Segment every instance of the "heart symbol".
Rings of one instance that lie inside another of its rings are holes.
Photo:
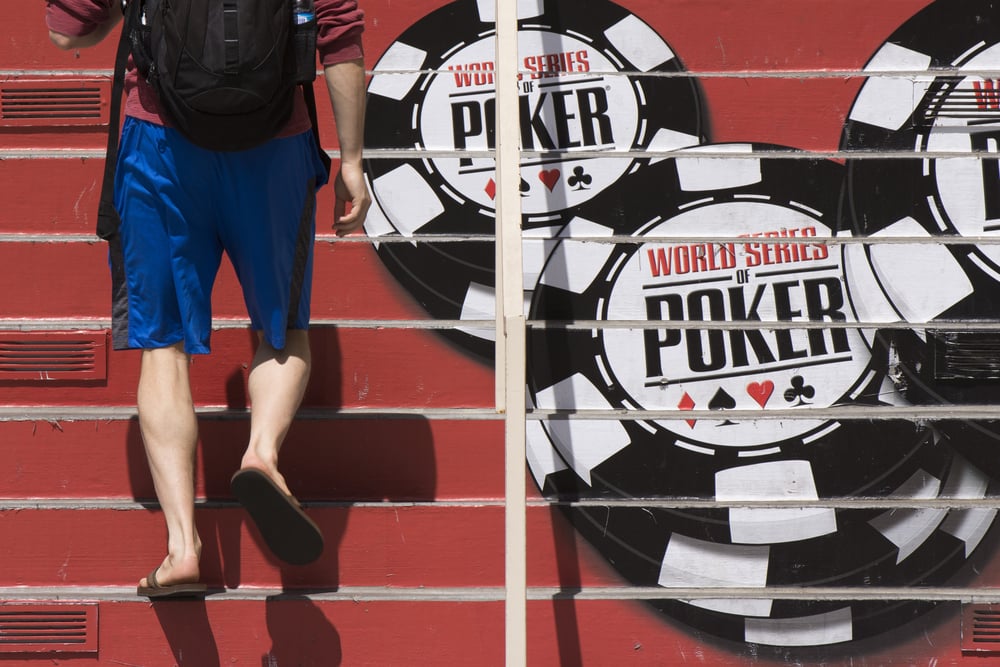
[[[557,169],[552,170],[543,170],[539,172],[538,177],[551,193],[554,189],[558,183],[562,173]]]
[[[774,389],[774,382],[767,380],[761,383],[755,382],[750,383],[746,389],[749,396],[763,408],[766,404],[773,393]]]

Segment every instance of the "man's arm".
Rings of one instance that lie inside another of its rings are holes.
[[[359,228],[365,219],[371,200],[363,174],[362,161],[362,151],[364,136],[365,94],[365,72],[363,60],[357,59],[326,66],[324,72],[335,118],[341,157],[341,166],[334,182],[335,197],[334,228],[338,235],[344,235]],[[345,215],[346,201],[351,201],[351,211]]]
[[[121,3],[113,0],[110,5],[110,13],[107,19],[90,32],[86,34],[77,36],[64,34],[50,29],[49,33],[50,39],[54,45],[61,49],[66,50],[85,48],[93,46],[102,41],[115,27],[122,17]]]

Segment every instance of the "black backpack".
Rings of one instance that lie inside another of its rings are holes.
[[[312,82],[316,77],[315,20],[297,27],[293,21],[292,0],[128,0],[124,12],[124,22],[116,58],[106,168],[96,234],[105,240],[115,234],[120,223],[113,206],[113,179],[118,146],[119,110],[128,56],[132,56],[137,71],[154,89],[162,112],[168,121],[194,144],[219,152],[250,149],[271,139],[283,129],[291,116],[297,87],[302,86],[317,143],[320,147]],[[320,156],[329,169],[329,157],[320,149]]]

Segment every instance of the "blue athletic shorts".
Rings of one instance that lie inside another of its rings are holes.
[[[285,347],[286,330],[308,328],[312,270],[316,191],[328,179],[311,132],[272,140],[257,148],[236,152],[214,152],[191,144],[174,129],[127,117],[123,128],[115,181],[115,205],[121,219],[120,240],[113,238],[110,249],[113,290],[113,340],[115,349],[145,349],[165,347],[183,342],[186,353],[208,354],[212,327],[211,293],[223,252],[228,255],[239,279],[251,324],[276,349]]]

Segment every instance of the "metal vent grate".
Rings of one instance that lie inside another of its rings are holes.
[[[109,121],[110,80],[103,79],[43,79],[27,80],[15,79],[0,83],[0,126],[52,126],[107,125]]]
[[[0,381],[104,380],[107,376],[107,334],[103,332],[9,332],[0,334]]]
[[[974,653],[982,655],[1000,654],[1000,605],[968,604],[963,604],[962,613],[962,653]]]
[[[98,607],[97,603],[71,604],[43,604],[1,603],[0,608],[0,653],[54,653],[59,652],[96,653],[98,649]]]

